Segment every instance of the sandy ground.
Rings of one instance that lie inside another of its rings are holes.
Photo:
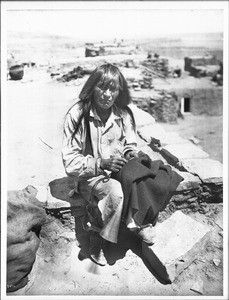
[[[222,116],[210,116],[204,115],[194,116],[191,114],[185,114],[183,119],[179,118],[177,124],[171,124],[165,123],[161,124],[163,128],[167,131],[176,132],[182,137],[186,139],[190,139],[195,138],[194,141],[197,139],[197,145],[203,149],[204,151],[208,153],[211,159],[217,160],[223,163],[223,120]]]
[[[159,283],[144,265],[139,257],[129,250],[123,259],[117,261],[115,266],[97,267],[87,260],[80,262],[77,257],[79,249],[75,241],[63,239],[55,246],[54,237],[50,237],[51,247],[50,253],[42,242],[36,264],[36,277],[30,286],[15,294],[38,295],[117,295],[180,296],[184,295],[199,296],[198,292],[190,290],[194,283],[201,282],[203,295],[223,295],[223,249],[222,226],[218,225],[222,217],[222,205],[210,204],[208,214],[190,213],[192,217],[211,228],[212,234],[207,248],[179,277],[172,285],[163,285]],[[65,113],[70,106],[74,103],[74,99],[82,85],[81,81],[72,82],[68,84],[59,83],[51,79],[45,71],[35,71],[30,73],[28,77],[21,81],[7,81],[7,97],[4,101],[3,122],[7,127],[3,128],[6,134],[4,159],[6,164],[7,189],[21,189],[30,184],[37,186],[46,186],[52,181],[59,178],[66,177],[62,164],[61,155],[62,127]],[[222,161],[222,117],[193,116],[189,115],[174,125],[162,124],[167,130],[178,131],[182,137],[188,138],[193,135],[200,140],[200,146],[209,153],[212,158]],[[215,258],[220,259],[220,263],[217,267],[213,262]],[[69,228],[65,228],[66,232],[72,232]],[[64,231],[63,226],[59,229]]]

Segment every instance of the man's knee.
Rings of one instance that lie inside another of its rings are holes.
[[[115,199],[118,199],[119,203],[123,201],[123,193],[121,185],[117,180],[111,178],[107,181],[103,182],[101,182],[93,188],[93,195],[96,196],[99,201],[103,199],[108,196]]]
[[[117,180],[111,179],[110,188],[110,192],[111,196],[116,198],[120,203],[123,202],[123,192],[121,184]]]

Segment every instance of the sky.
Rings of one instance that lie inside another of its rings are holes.
[[[196,7],[187,5],[171,5],[171,3],[156,6],[148,2],[133,2],[130,6],[130,2],[116,4],[109,1],[100,3],[95,6],[95,2],[89,4],[86,2],[80,5],[75,2],[69,3],[65,6],[62,2],[57,2],[58,5],[44,5],[44,3],[28,6],[29,1],[25,3],[17,2],[16,5],[8,5],[5,12],[3,24],[7,30],[16,31],[25,31],[34,33],[41,32],[66,36],[82,39],[95,37],[100,39],[113,38],[149,38],[155,36],[195,32],[223,32],[224,28],[224,18],[222,6],[213,5],[209,4]]]

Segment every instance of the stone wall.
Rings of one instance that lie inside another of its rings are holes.
[[[184,98],[190,98],[190,112],[195,115],[205,114],[210,115],[222,115],[223,113],[223,91],[222,87],[215,87],[211,89],[176,89],[175,92],[179,99]]]
[[[198,56],[186,57],[184,58],[185,64],[184,69],[187,71],[189,71],[189,68],[192,66],[198,66],[213,65],[217,65],[217,60],[215,56],[212,56],[208,55],[210,56]]]
[[[213,56],[207,55],[209,56],[202,56],[204,57],[199,56],[189,57],[185,57],[184,60],[185,64],[184,65],[184,70],[189,72],[191,76],[197,77],[198,78],[204,76],[212,76],[219,68],[219,63],[216,58],[217,57]]]
[[[177,114],[179,106],[178,100],[175,93],[168,93],[164,91],[160,91],[160,93],[156,96],[145,98],[133,97],[133,103],[139,108],[149,113],[158,122],[174,123],[177,122]]]

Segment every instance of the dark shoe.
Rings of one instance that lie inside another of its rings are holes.
[[[103,249],[101,249],[95,246],[96,247],[91,248],[90,251],[90,257],[93,262],[101,266],[105,266],[107,263],[107,261],[104,255]]]
[[[103,249],[104,251],[105,242],[100,235],[96,232],[91,231],[90,242],[90,248],[89,252],[91,260],[97,264],[101,266],[105,266],[107,263],[107,261],[104,255]]]
[[[153,224],[152,226],[151,224],[146,227],[141,228],[136,230],[135,232],[140,239],[144,242],[149,245],[153,245],[154,243],[154,242],[156,235],[155,230],[153,226]]]

